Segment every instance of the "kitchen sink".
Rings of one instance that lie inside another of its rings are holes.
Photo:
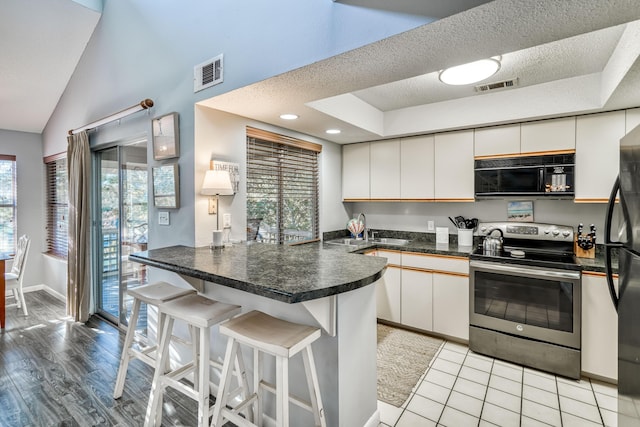
[[[377,238],[371,241],[373,243],[377,243],[389,245],[395,245],[400,246],[405,245],[409,243],[409,240],[405,239],[393,238]]]
[[[359,246],[374,243],[371,241],[368,242],[362,239],[346,238],[342,239],[338,239],[329,241],[327,241],[324,243],[337,245],[352,246]]]

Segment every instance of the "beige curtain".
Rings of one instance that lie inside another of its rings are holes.
[[[68,197],[69,214],[67,299],[67,315],[72,316],[76,321],[85,322],[89,319],[90,301],[90,181],[90,151],[87,133],[84,131],[68,137],[67,163],[69,188]]]

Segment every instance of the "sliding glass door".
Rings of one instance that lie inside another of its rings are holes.
[[[95,177],[94,241],[95,247],[93,264],[94,282],[96,286],[96,311],[116,324],[127,326],[130,315],[132,302],[125,291],[130,288],[139,286],[147,283],[146,266],[128,261],[128,254],[147,249],[148,225],[148,199],[147,144],[145,139],[126,145],[120,145],[94,152]],[[146,322],[146,306],[140,315],[140,327],[144,330]]]

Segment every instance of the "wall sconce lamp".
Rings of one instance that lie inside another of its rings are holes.
[[[234,193],[231,182],[230,173],[226,170],[207,170],[204,179],[201,190],[201,195],[216,196],[214,197],[209,197],[209,214],[216,214],[217,228],[215,229],[219,230],[218,199],[219,195],[233,195]]]

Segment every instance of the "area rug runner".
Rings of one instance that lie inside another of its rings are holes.
[[[422,375],[426,370],[431,360],[442,344],[444,340],[385,325],[377,324],[377,389],[378,399],[399,408],[406,400]]]

